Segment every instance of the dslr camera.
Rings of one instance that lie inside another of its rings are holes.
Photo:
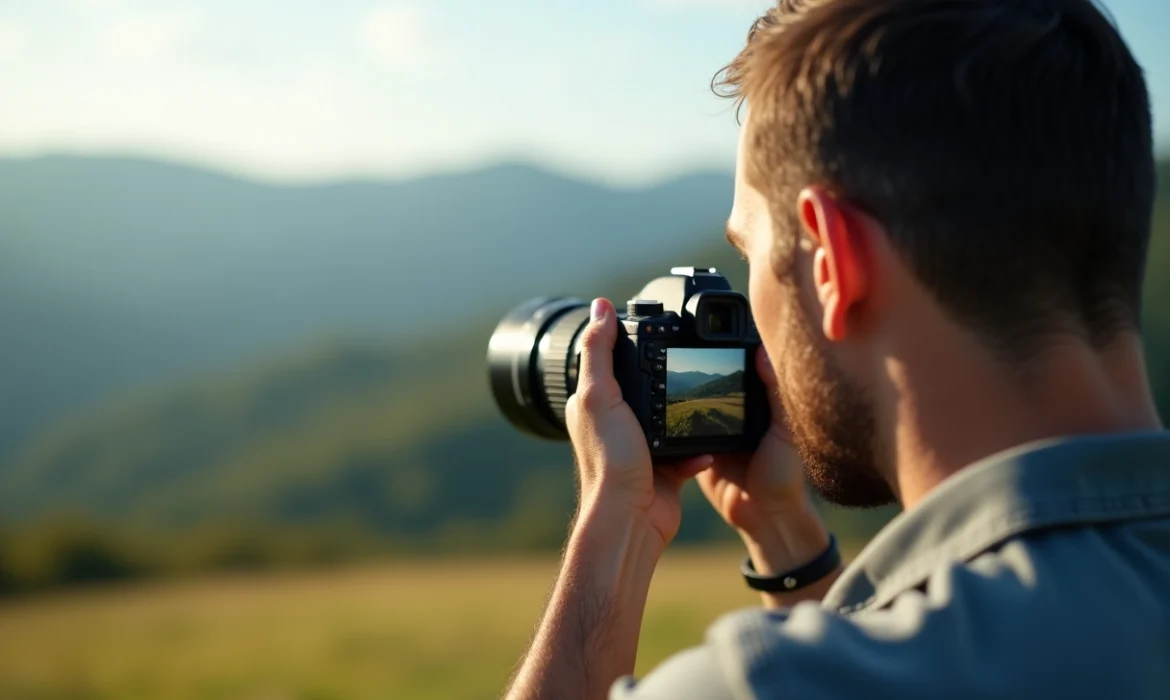
[[[760,342],[746,297],[732,290],[727,279],[712,268],[679,267],[647,284],[619,317],[619,332],[613,355],[614,374],[625,400],[642,426],[652,456],[657,462],[699,455],[754,451],[770,423],[768,397],[756,369],[756,355]],[[491,389],[499,409],[514,426],[530,434],[556,440],[568,440],[564,406],[577,387],[582,329],[589,323],[589,303],[574,297],[535,298],[513,309],[502,320],[490,339],[487,359]]]

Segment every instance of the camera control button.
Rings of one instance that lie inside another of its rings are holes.
[[[660,439],[658,438],[654,438],[651,443],[651,447],[656,449],[660,447],[662,443]]]
[[[654,367],[655,371],[660,372],[664,370],[664,365],[660,363],[658,363],[654,365]]]
[[[666,382],[659,381],[654,384],[655,389],[663,393],[666,389]]]

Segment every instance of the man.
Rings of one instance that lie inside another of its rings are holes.
[[[598,299],[584,342],[580,385],[567,413],[580,473],[580,507],[548,609],[510,690],[516,698],[615,698],[1170,698],[1170,447],[1149,393],[1139,333],[1140,296],[1150,225],[1154,180],[1148,97],[1140,69],[1110,23],[1086,0],[784,0],[754,27],[746,49],[725,72],[726,83],[747,104],[728,237],[750,263],[749,295],[765,348],[758,367],[775,389],[777,423],[750,460],[703,457],[678,466],[652,465],[641,431],[612,377],[611,350],[618,331],[612,304]],[[679,524],[678,488],[695,473],[708,499],[743,538],[766,609],[733,614],[712,626],[705,645],[680,654],[637,683],[630,678],[651,573]],[[802,472],[823,496],[842,505],[869,506],[898,500],[905,509],[845,570],[833,569],[835,547],[804,492]]]

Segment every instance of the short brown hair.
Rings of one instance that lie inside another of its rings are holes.
[[[1122,331],[1140,327],[1140,300],[1153,206],[1155,179],[1149,100],[1142,72],[1113,25],[1090,0],[783,0],[752,27],[746,49],[716,77],[716,88],[747,103],[749,111],[746,173],[750,182],[770,198],[778,224],[778,246],[790,248],[796,238],[795,202],[800,186],[824,184],[883,223],[895,249],[946,310],[1000,350],[1025,355],[1046,334],[1075,332],[1100,348]]]

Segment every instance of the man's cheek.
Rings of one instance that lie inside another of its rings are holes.
[[[762,335],[766,335],[764,328],[770,324],[772,315],[768,296],[763,288],[764,282],[763,278],[767,273],[761,271],[754,265],[748,268],[748,295],[754,319]]]
[[[754,319],[762,341],[772,358],[778,357],[781,349],[777,343],[780,339],[779,329],[783,327],[782,309],[776,302],[777,285],[773,280],[769,286],[770,271],[761,271],[755,265],[749,269],[748,295]]]

